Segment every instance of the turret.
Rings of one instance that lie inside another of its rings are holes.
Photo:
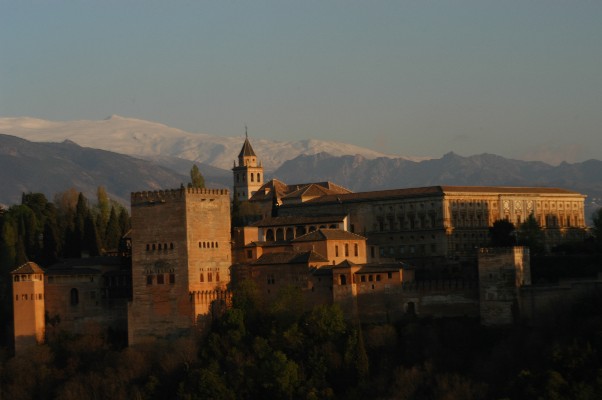
[[[44,279],[44,272],[36,263],[28,262],[11,272],[13,284],[14,339],[15,339],[15,351],[17,354],[26,348],[43,342],[45,333]]]

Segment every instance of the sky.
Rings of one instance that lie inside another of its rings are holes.
[[[183,130],[223,136],[241,136],[247,124],[250,137],[278,140],[316,139],[341,141],[396,155],[438,157],[450,151],[463,155],[491,153],[511,158],[558,163],[602,159],[602,1],[326,1],[250,1],[56,0],[52,1],[0,0],[0,117],[26,116],[52,120],[102,119],[113,114],[163,123]]]

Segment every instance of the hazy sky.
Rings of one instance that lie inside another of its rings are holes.
[[[394,154],[438,157],[451,150],[465,156],[485,152],[522,159],[582,161],[591,158],[602,159],[602,1],[220,1],[84,1],[0,1],[0,116],[29,116],[54,120],[101,119],[113,114],[156,121],[189,131],[227,136],[242,135],[246,123],[252,137],[286,140],[315,138],[347,142]]]

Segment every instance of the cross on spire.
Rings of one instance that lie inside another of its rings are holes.
[[[248,139],[247,125],[245,123],[245,137]]]

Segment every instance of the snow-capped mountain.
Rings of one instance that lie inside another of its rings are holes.
[[[102,120],[51,121],[26,117],[8,117],[0,118],[0,133],[12,135],[36,142],[59,142],[70,140],[82,146],[111,151],[140,157],[151,158],[159,156],[167,156],[200,162],[224,169],[230,169],[240,150],[244,137],[240,136],[234,137],[223,137],[200,133],[191,133],[162,124],[138,119],[115,116]],[[385,154],[372,150],[349,144],[311,139],[298,141],[276,141],[252,138],[252,144],[266,171],[273,171],[286,161],[301,155],[310,155],[325,152],[334,156],[357,155],[370,159],[381,157],[399,157]]]

